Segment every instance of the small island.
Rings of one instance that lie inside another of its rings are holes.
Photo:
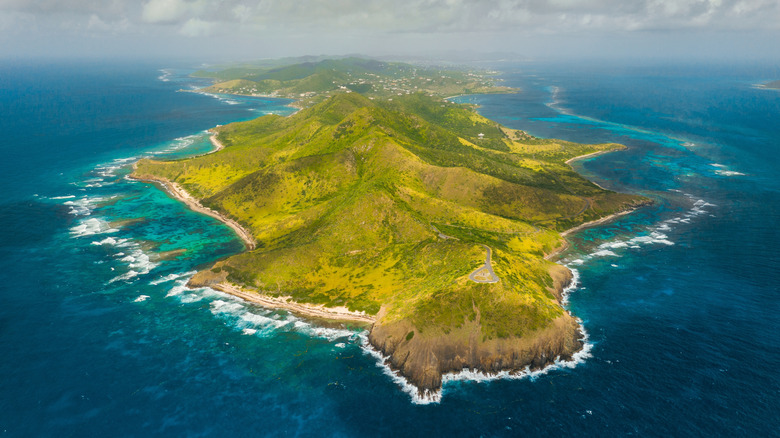
[[[763,88],[772,89],[780,89],[780,80],[776,80],[776,81],[769,82],[765,84],[762,85]]]
[[[190,279],[190,287],[208,286],[266,306],[369,327],[369,343],[387,357],[387,362],[426,395],[440,390],[443,374],[468,369],[491,373],[537,369],[571,356],[582,348],[582,334],[576,319],[562,307],[562,291],[571,280],[570,270],[548,260],[566,244],[562,232],[645,206],[647,198],[605,190],[577,174],[568,164],[575,158],[625,148],[617,144],[592,145],[538,138],[479,116],[473,106],[453,103],[445,97],[457,94],[517,91],[496,85],[490,74],[350,58],[285,65],[244,66],[197,74],[218,81],[204,92],[296,97],[302,110],[289,117],[270,115],[214,128],[215,153],[177,161],[140,160],[131,176],[162,185],[172,196],[229,224],[246,243],[246,251],[216,262]]]

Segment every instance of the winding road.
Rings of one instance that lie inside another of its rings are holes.
[[[491,261],[491,255],[492,251],[491,248],[485,245],[481,245],[486,249],[487,252],[485,264],[474,271],[469,275],[469,279],[477,283],[495,283],[500,281],[500,280],[493,271]]]

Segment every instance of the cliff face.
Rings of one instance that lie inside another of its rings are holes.
[[[409,340],[405,339],[412,328],[404,321],[387,325],[378,322],[373,326],[369,336],[370,343],[389,358],[389,365],[397,370],[421,391],[434,391],[441,388],[443,374],[468,369],[478,370],[487,373],[524,370],[528,365],[533,370],[540,369],[554,362],[556,358],[567,359],[582,348],[582,334],[575,319],[568,314],[564,314],[550,323],[547,327],[524,336],[501,339],[483,340],[478,322],[467,323],[447,334],[430,335],[417,334]]]
[[[420,333],[406,320],[385,324],[381,319],[373,325],[369,337],[370,344],[389,358],[389,365],[403,375],[423,393],[427,391],[436,391],[441,388],[443,374],[469,369],[490,373],[523,370],[527,367],[536,370],[551,364],[558,358],[566,360],[583,347],[583,335],[575,318],[565,312],[545,327],[522,336],[497,339],[483,339],[479,314],[475,321],[465,322],[461,327],[452,329],[449,333]],[[563,266],[555,270],[556,296],[560,297],[562,290],[571,279],[571,272]]]

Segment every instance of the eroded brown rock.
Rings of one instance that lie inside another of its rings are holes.
[[[465,322],[461,327],[452,329],[449,333],[420,333],[409,321],[403,320],[386,323],[380,318],[373,326],[369,335],[371,345],[388,357],[389,365],[399,372],[422,392],[441,389],[443,375],[450,372],[457,372],[465,369],[476,370],[491,374],[503,371],[520,371],[529,366],[533,371],[554,363],[557,358],[568,359],[583,347],[583,336],[578,323],[567,311],[546,326],[523,336],[497,339],[483,339],[479,319]],[[571,272],[561,265],[561,269],[554,269],[555,295],[560,299],[562,290],[571,280]]]

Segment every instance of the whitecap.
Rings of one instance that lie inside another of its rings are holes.
[[[361,348],[364,353],[370,355],[376,360],[376,366],[397,385],[401,390],[409,395],[413,404],[418,404],[422,405],[441,402],[442,390],[435,391],[425,390],[421,390],[411,383],[397,371],[393,370],[389,365],[389,356],[385,356],[368,342],[367,336],[361,336]]]
[[[186,282],[182,281],[181,282],[177,282],[175,286],[173,287],[167,292],[166,297],[170,297],[179,296],[183,294],[188,288],[185,286]]]
[[[697,207],[704,207],[708,206],[712,207],[716,207],[716,205],[714,204],[712,204],[702,199],[701,199],[694,201],[694,206]]]
[[[715,173],[716,173],[723,176],[742,176],[747,175],[744,173],[736,171],[725,170],[719,169],[721,170],[716,170]]]
[[[305,333],[315,337],[323,338],[329,341],[333,341],[344,338],[350,338],[355,336],[355,332],[345,329],[338,329],[322,327],[311,325],[309,325]]]
[[[150,298],[150,296],[146,295],[140,295],[133,301],[136,302],[142,302]]]
[[[163,82],[169,82],[172,74],[169,70],[165,69],[160,69],[162,70],[158,70],[162,73],[159,77],[158,75],[158,80],[162,81]]]
[[[666,223],[662,223],[661,225],[657,227],[657,230],[662,231],[670,231],[673,229]]]
[[[600,245],[599,248],[608,248],[615,249],[624,248],[628,246],[629,245],[625,242],[621,241],[617,241],[615,242],[611,242]]]
[[[69,206],[70,208],[68,213],[72,215],[79,216],[86,216],[90,215],[92,211],[96,208],[97,203],[103,201],[103,198],[96,197],[92,198],[87,197],[76,200],[64,202],[63,205]]]
[[[570,294],[576,290],[580,287],[580,274],[578,270],[567,265],[572,275],[572,277],[569,283],[562,291],[562,303],[565,307],[568,303]]]
[[[241,309],[242,309],[242,305],[236,302],[226,301],[218,299],[211,302],[210,305],[212,314],[217,315],[227,313],[235,313]]]
[[[150,285],[158,285],[165,282],[172,281],[184,277],[188,277],[193,275],[198,271],[191,271],[179,274],[175,273],[160,277],[157,279],[149,282]]]
[[[571,359],[563,360],[559,357],[551,364],[539,370],[532,370],[527,366],[522,370],[510,372],[502,371],[495,373],[486,373],[478,370],[466,369],[457,372],[447,373],[442,376],[442,389],[437,391],[421,390],[409,381],[397,371],[393,370],[389,365],[389,356],[384,355],[370,344],[365,335],[361,336],[361,347],[363,351],[376,359],[376,364],[401,390],[409,395],[413,403],[422,405],[436,403],[440,403],[447,386],[453,382],[466,381],[487,382],[502,379],[511,379],[515,380],[527,378],[535,379],[554,370],[575,368],[579,364],[584,363],[586,359],[591,358],[593,345],[588,339],[588,335],[578,318],[581,329],[583,346],[580,350],[573,354]]]
[[[203,131],[196,134],[176,138],[166,145],[166,147],[160,150],[150,152],[150,154],[155,155],[165,154],[175,152],[186,148],[194,144],[208,134],[208,131]]]
[[[116,239],[112,237],[108,237],[100,241],[95,241],[91,242],[91,245],[100,246],[105,245],[109,245],[113,246],[117,244],[118,243],[117,239]]]
[[[123,274],[115,277],[108,281],[108,284],[115,283],[113,282],[124,280],[129,280],[139,275],[138,271],[131,270]]]
[[[669,245],[669,246],[674,245],[674,242],[668,240],[668,236],[665,234],[656,231],[652,232],[651,232],[650,236],[652,239],[652,243],[659,243]]]
[[[70,228],[70,234],[74,237],[90,236],[91,235],[107,233],[111,233],[119,231],[119,229],[111,228],[107,222],[96,218],[89,218]]]
[[[600,250],[590,254],[591,256],[596,257],[617,256],[618,256],[615,252],[608,250]]]

